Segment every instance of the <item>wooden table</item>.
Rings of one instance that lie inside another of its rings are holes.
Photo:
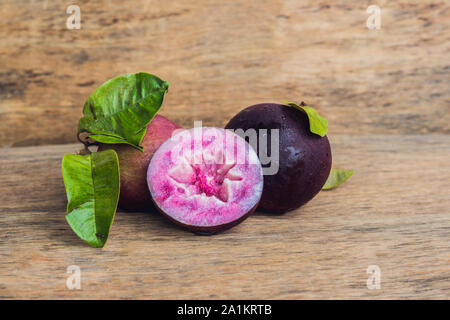
[[[200,0],[167,1],[163,0],[110,1],[79,1],[82,22],[80,31],[66,29],[68,1],[2,0],[0,7],[0,298],[363,298],[450,298],[450,71],[449,58],[450,2],[437,0],[361,1],[272,0],[224,1]],[[78,151],[75,134],[84,101],[95,88],[112,76],[139,71],[151,72],[172,83],[160,113],[188,129],[196,119],[207,125],[221,127],[243,107],[261,102],[301,100],[316,108],[330,122],[329,137],[332,144],[334,167],[355,169],[355,175],[337,190],[322,192],[302,209],[280,216],[256,213],[238,227],[213,237],[201,237],[178,229],[155,213],[117,213],[107,245],[102,249],[91,248],[78,239],[64,220],[66,200],[60,168],[62,155]],[[373,3],[381,6],[381,30],[368,30],[366,8]],[[66,288],[67,268],[73,264],[81,268],[81,291]],[[381,270],[381,289],[367,289],[368,267],[376,265]]]
[[[78,145],[64,145],[0,149],[0,231],[0,298],[221,298],[225,299],[254,298],[287,299],[312,298],[448,298],[450,294],[450,251],[449,247],[450,225],[450,179],[450,137],[443,135],[386,135],[356,136],[337,135],[331,137],[335,167],[352,167],[357,172],[346,184],[332,191],[324,191],[302,208],[281,216],[275,216],[256,212],[242,224],[226,232],[213,236],[198,236],[177,228],[157,213],[134,213],[118,212],[107,245],[102,249],[92,248],[82,242],[70,229],[64,218],[66,201],[60,167],[62,154],[77,151]],[[68,290],[66,286],[66,268],[75,264],[81,268],[81,290]],[[369,275],[365,272],[370,265],[377,265],[381,271],[381,289],[369,291],[366,282]]]

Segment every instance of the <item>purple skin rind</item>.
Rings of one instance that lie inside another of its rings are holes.
[[[255,211],[259,204],[259,202],[247,213],[236,220],[230,222],[226,224],[211,226],[196,226],[192,225],[184,224],[167,214],[162,210],[158,206],[154,200],[154,205],[161,214],[182,229],[195,233],[199,235],[213,235],[222,232],[231,228],[241,223],[245,220]]]
[[[321,137],[310,132],[309,127],[309,120],[305,114],[294,108],[278,104],[268,103],[251,106],[241,111],[229,121],[224,129],[241,129],[246,130],[251,128],[256,129],[280,129],[279,171],[276,175],[264,175],[264,186],[263,193],[258,210],[280,214],[296,209],[308,202],[321,190],[327,179],[331,168],[332,160],[331,149],[327,136]],[[270,145],[270,139],[267,144]]]

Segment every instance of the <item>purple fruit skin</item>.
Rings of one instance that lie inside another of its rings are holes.
[[[240,218],[229,223],[220,225],[207,227],[208,226],[193,226],[184,224],[171,217],[171,216],[167,214],[162,210],[158,206],[154,201],[154,205],[160,213],[178,226],[199,235],[213,235],[222,232],[231,228],[241,223],[249,217],[257,208],[259,203],[258,203],[248,212],[244,215],[240,217]]]
[[[174,130],[182,128],[175,123],[160,115],[156,115],[148,125],[146,133],[141,143],[144,148],[144,153],[133,147],[126,144],[100,144],[99,151],[110,149],[114,149],[117,153],[119,161],[120,173],[120,191],[118,207],[128,211],[156,211],[149,191],[147,185],[146,175],[148,166],[153,155],[160,145],[166,140],[171,137]]]
[[[322,188],[328,178],[332,162],[331,149],[327,136],[321,137],[309,131],[309,121],[306,114],[292,107],[278,104],[268,103],[250,106],[240,112],[229,121],[225,129],[241,129],[246,130],[251,128],[255,129],[279,129],[280,144],[279,159],[279,170],[276,175],[264,175],[264,186],[262,198],[259,205],[258,210],[279,214],[299,208],[313,198]],[[270,130],[268,130],[268,136],[267,145],[270,146]]]

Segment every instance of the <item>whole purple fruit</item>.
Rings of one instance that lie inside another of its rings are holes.
[[[279,129],[279,168],[277,173],[273,175],[265,175],[263,193],[258,209],[263,211],[280,214],[298,208],[313,198],[321,189],[325,183],[330,173],[332,161],[330,145],[327,136],[321,137],[309,131],[309,119],[305,113],[293,107],[277,104],[267,103],[250,106],[240,112],[229,121],[225,128],[234,130],[241,129],[245,131],[252,128],[259,132],[258,129],[267,129],[267,137],[258,133],[258,139],[267,139],[267,145],[270,146],[271,136],[271,129]],[[257,154],[261,156],[259,149]]]

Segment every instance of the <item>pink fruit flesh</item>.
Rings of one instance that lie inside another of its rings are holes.
[[[256,153],[245,140],[230,131],[217,128],[203,127],[183,131],[164,142],[154,155],[150,163],[147,174],[147,182],[154,202],[161,212],[179,224],[191,230],[196,231],[216,232],[230,227],[240,222],[255,209],[262,195],[263,183],[262,168]]]

